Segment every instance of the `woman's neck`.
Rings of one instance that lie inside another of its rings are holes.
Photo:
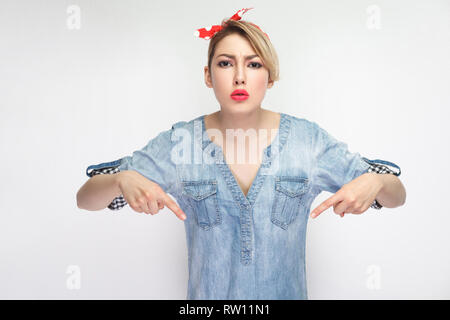
[[[227,137],[227,129],[238,130],[236,129],[241,129],[245,132],[249,129],[254,129],[259,137],[260,130],[266,130],[267,145],[271,143],[276,135],[277,134],[281,119],[281,115],[278,113],[263,109],[258,109],[257,111],[250,114],[237,114],[232,115],[225,113],[222,111],[218,111],[205,117],[205,130],[213,129],[217,129],[222,132],[222,137]],[[223,148],[221,140],[217,141],[215,135],[209,137],[211,141],[215,142]],[[236,134],[236,130],[233,134]]]
[[[213,121],[221,131],[225,132],[226,129],[235,129],[233,130],[242,129],[245,131],[249,129],[253,129],[257,130],[261,128],[265,127],[266,119],[266,110],[260,108],[248,113],[227,113],[221,110],[215,113]]]

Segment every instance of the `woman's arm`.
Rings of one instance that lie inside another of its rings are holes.
[[[374,178],[378,180],[382,187],[375,199],[384,207],[393,208],[404,205],[406,198],[406,191],[402,183],[398,177],[394,175],[388,174],[377,174],[369,173],[373,174]]]
[[[78,208],[92,211],[96,211],[104,209],[117,197],[121,195],[121,191],[119,187],[119,175],[123,173],[121,172],[113,174],[101,174],[91,177],[80,189],[77,193],[77,204]]]
[[[310,214],[313,219],[333,205],[334,212],[342,217],[346,214],[350,213],[355,214],[360,214],[364,212],[370,207],[371,203],[376,199],[384,206],[392,208],[405,204],[406,192],[401,182],[396,176],[389,174],[380,174],[368,172],[363,174],[346,184],[333,195],[316,207]]]

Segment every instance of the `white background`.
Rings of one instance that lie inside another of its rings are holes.
[[[167,209],[154,216],[138,213],[127,207],[117,212],[108,209],[92,212],[76,208],[76,193],[88,179],[85,172],[87,166],[118,159],[141,148],[161,131],[169,129],[173,123],[217,111],[219,107],[213,91],[205,86],[203,68],[207,63],[208,40],[193,37],[197,28],[219,23],[244,7],[255,7],[242,17],[260,26],[270,37],[279,55],[282,78],[267,93],[262,107],[315,121],[338,139],[346,142],[351,150],[371,159],[384,159],[398,164],[402,171],[400,178],[407,191],[406,205],[396,208],[370,209],[361,215],[347,215],[342,219],[330,208],[315,220],[309,220],[306,248],[308,293],[310,299],[450,299],[450,276],[448,187],[450,79],[450,1],[434,1],[243,1],[29,1],[3,0],[0,4],[0,139],[1,143],[0,236],[0,299],[186,299],[188,274],[184,224]],[[80,7],[81,29],[69,29],[67,21],[73,15],[66,11],[71,4]],[[332,194],[324,192],[313,203],[312,209]],[[78,277],[80,288],[72,287],[74,277]]]

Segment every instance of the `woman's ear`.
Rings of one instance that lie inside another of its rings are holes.
[[[207,86],[207,87],[211,88],[213,87],[212,84],[211,75],[209,71],[208,66],[205,66],[204,68],[205,78],[205,82]]]

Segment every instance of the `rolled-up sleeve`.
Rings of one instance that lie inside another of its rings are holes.
[[[375,159],[371,160],[364,157],[363,156],[363,160],[367,162],[369,165],[368,172],[373,172],[379,174],[392,174],[396,176],[400,176],[401,172],[401,168],[396,164],[392,162],[384,160],[379,159]],[[380,210],[383,206],[376,200],[374,200],[371,206],[371,208]]]
[[[348,150],[348,145],[345,143],[336,139],[322,128],[314,123],[313,139],[312,146],[312,169],[311,178],[313,187],[319,192],[324,191],[335,193],[345,184],[351,181],[364,173],[368,172],[370,166],[358,152],[353,153]]]
[[[86,173],[88,177],[92,177],[99,174],[115,174],[120,172],[118,168],[122,159],[119,159],[114,161],[92,165],[87,168]],[[109,209],[115,211],[120,209],[127,205],[127,203],[122,194],[115,198],[108,206]]]
[[[118,167],[119,171],[132,170],[139,173],[148,179],[156,183],[167,193],[171,193],[176,184],[176,165],[172,162],[171,157],[172,144],[171,137],[172,129],[160,133],[159,135],[148,142],[142,149],[134,151],[132,155],[122,158],[120,166]]]
[[[98,174],[115,174],[122,171],[131,170],[136,171],[151,181],[156,183],[167,193],[171,193],[175,188],[177,178],[175,165],[171,160],[172,141],[171,140],[172,129],[159,133],[156,137],[152,139],[142,148],[133,152],[132,154],[114,161],[91,165],[86,170],[87,177],[91,177]],[[108,207],[110,210],[118,210],[128,204],[122,194],[113,200]]]
[[[365,173],[372,172],[379,174],[392,174],[399,176],[401,173],[400,167],[394,163],[384,160],[377,159],[373,160],[368,159],[357,152],[349,152],[347,144],[336,139],[317,124],[313,123],[314,128],[313,132],[312,153],[312,184],[317,193],[324,191],[335,193],[346,184]],[[374,210],[383,208],[375,199],[371,206]]]

